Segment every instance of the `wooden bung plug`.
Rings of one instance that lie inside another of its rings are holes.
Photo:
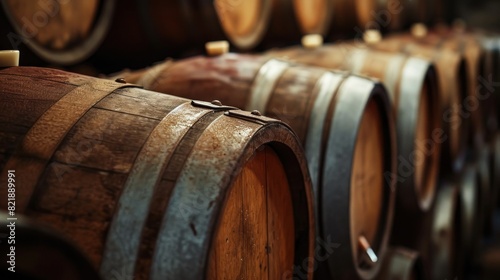
[[[428,30],[425,24],[421,23],[415,23],[411,28],[411,33],[413,37],[420,39],[426,37],[428,33]]]
[[[314,49],[322,46],[323,44],[323,36],[319,34],[310,34],[303,36],[301,42],[303,47],[307,49]]]
[[[229,43],[230,42],[222,40],[224,41],[217,41],[209,42],[205,44],[206,52],[208,56],[218,56],[229,52]]]
[[[382,35],[380,31],[376,29],[369,29],[365,31],[363,35],[363,39],[366,44],[372,44],[379,43],[382,39]]]
[[[6,67],[19,66],[19,51],[15,50],[3,50],[5,51],[0,51],[0,67]]]

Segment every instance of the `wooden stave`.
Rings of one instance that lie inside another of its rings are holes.
[[[83,255],[74,245],[71,241],[64,237],[58,232],[32,222],[29,218],[19,215],[15,221],[15,248],[16,258],[15,273],[8,271],[8,263],[2,264],[2,271],[0,274],[8,279],[20,279],[35,279],[46,280],[53,279],[58,280],[69,279],[93,279],[100,280],[101,278],[86,256]],[[6,228],[9,223],[8,218],[13,218],[5,212],[1,211],[0,216],[2,218],[1,227]],[[6,242],[0,245],[7,252],[9,252]],[[57,267],[57,271],[53,270]]]
[[[394,280],[398,279],[403,280],[410,280],[425,279],[423,269],[423,264],[418,252],[406,248],[400,247],[392,247],[388,250],[386,260],[381,273],[376,279],[385,279]]]
[[[283,103],[284,98],[272,93],[268,100],[267,105],[248,105],[252,103],[248,88],[252,85],[252,80],[260,75],[264,65],[270,66],[275,62],[277,76],[270,78],[272,82],[264,91],[279,89],[287,80],[295,83],[294,77],[320,78],[329,72],[319,68],[305,67],[263,57],[244,55],[237,55],[232,53],[213,58],[200,57],[188,59],[175,63],[167,62],[150,68],[150,73],[144,71],[118,74],[114,77],[132,78],[136,81],[145,81],[144,86],[160,92],[164,92],[187,97],[200,97],[203,92],[200,88],[217,88],[216,95],[209,95],[213,99],[217,99],[225,103],[240,106],[249,110],[258,109],[266,115],[279,118],[288,123],[295,131],[306,147],[306,155],[311,149],[307,143],[307,122],[302,118],[295,118],[292,116],[310,115],[312,110],[312,101],[300,103],[311,103],[311,105],[293,107],[299,111],[291,116],[286,114],[286,103],[294,104],[291,99]],[[319,273],[327,278],[330,272],[339,277],[355,277],[363,279],[370,279],[376,274],[379,268],[378,264],[368,273],[352,265],[350,260],[352,257],[351,248],[347,246],[341,246],[334,251],[342,251],[332,255],[328,260],[331,271],[319,264]],[[393,189],[387,186],[386,196],[390,202],[387,207],[388,215],[382,240],[381,250],[377,255],[382,256],[389,238],[389,230],[392,219],[394,196]],[[346,221],[336,221],[337,225],[331,227],[335,234],[331,234],[334,238],[334,242],[340,244],[349,243],[349,227]],[[390,105],[382,87],[375,83],[368,99],[377,98],[385,112],[389,112]],[[317,186],[321,182],[319,178],[322,168],[316,172],[312,171],[312,178],[318,204],[320,203],[326,207],[323,211],[332,212],[327,206],[333,204],[326,199],[322,204]],[[351,125],[343,128],[350,136],[353,132],[352,126],[359,127],[358,119]],[[320,238],[329,237],[330,231],[321,229],[321,224],[317,230],[325,233],[320,233]],[[394,143],[392,139],[392,124],[389,124],[388,132],[389,136],[387,143]],[[356,110],[361,111],[367,101],[357,102]],[[342,235],[341,239],[337,239],[338,229],[347,229]],[[388,150],[392,151],[389,157],[392,161],[395,147],[390,144]],[[349,183],[345,182],[342,192],[349,192]],[[338,263],[345,263],[349,268],[345,269],[346,265],[341,266],[343,271],[332,267],[340,267]],[[283,63],[289,67],[294,66],[295,70],[291,68],[287,70],[281,69]],[[339,129],[334,133],[330,131],[331,135],[344,135]],[[331,139],[327,141],[349,143],[354,142],[355,137],[352,141],[335,141]],[[340,78],[345,74],[340,72],[332,73]],[[313,96],[318,89],[314,89],[307,93]],[[394,168],[395,163],[391,162],[387,170]],[[391,123],[392,116],[386,116],[387,122]],[[234,78],[235,73],[241,75],[238,80]],[[234,77],[224,82],[226,76]],[[347,147],[343,150],[352,150],[352,147]],[[207,73],[205,69],[210,69],[212,73]],[[344,209],[349,206],[344,201]],[[191,88],[185,91],[188,84]],[[192,77],[190,81],[184,77]],[[280,90],[288,94],[288,90]],[[289,78],[284,79],[288,72]],[[195,71],[202,71],[201,75]],[[359,79],[354,75],[350,75],[354,78]],[[340,257],[346,255],[350,258]],[[317,147],[322,145],[310,145]],[[328,176],[332,179],[336,176]]]
[[[365,30],[369,28],[376,28],[382,24],[377,22],[372,13],[369,15],[361,15],[362,13],[357,9],[365,9],[365,12],[380,12],[389,7],[388,1],[384,0],[380,4],[380,1],[370,0],[367,6],[366,1],[359,3],[357,1],[331,0],[332,4],[333,13],[330,30],[328,37],[335,38],[350,38],[353,36],[359,36]]]
[[[470,121],[463,121],[458,111],[452,109],[453,102],[467,99],[467,94],[468,82],[466,77],[467,69],[467,61],[459,54],[450,50],[442,49],[440,50],[419,41],[409,36],[402,36],[400,37],[391,37],[378,43],[371,45],[376,49],[393,52],[401,52],[431,60],[435,64],[438,74],[438,82],[441,87],[450,79],[461,83],[452,86],[456,88],[450,88],[446,86],[440,90],[443,118],[442,122],[444,131],[448,139],[444,143],[441,156],[442,160],[441,169],[444,172],[452,172],[456,173],[460,171],[465,163],[466,150],[470,127]],[[460,124],[453,124],[453,119],[458,119]],[[459,127],[453,130],[453,126]],[[456,70],[450,72],[449,69]],[[453,89],[457,89],[458,93]],[[450,63],[446,64],[447,60]],[[442,82],[439,79],[444,79]]]
[[[295,257],[297,264],[301,264],[302,259],[313,255],[314,237],[314,228],[313,211],[311,203],[312,196],[306,164],[300,157],[301,149],[296,139],[287,127],[270,119],[256,116],[243,118],[236,116],[224,116],[224,111],[220,111],[220,107],[227,112],[228,108],[232,112],[238,113],[240,111],[233,111],[234,107],[209,105],[206,109],[207,105],[201,104],[203,106],[198,105],[194,106],[199,111],[206,111],[210,112],[219,110],[220,112],[216,120],[223,119],[234,121],[239,125],[244,127],[247,122],[249,125],[247,131],[251,128],[249,136],[251,136],[245,146],[240,158],[236,159],[238,165],[232,168],[237,171],[242,168],[241,165],[249,159],[258,147],[267,144],[274,147],[277,153],[281,154],[285,161],[284,165],[291,170],[286,172],[290,182],[290,188],[294,188],[300,190],[301,183],[303,188],[300,194],[294,192],[294,207],[302,208],[302,210],[294,214],[297,226],[297,230],[302,231],[306,227],[307,234],[300,237],[306,239],[298,243],[303,243],[296,247],[297,252]],[[53,83],[68,83],[67,86],[71,87],[94,79],[53,70],[30,68],[11,68],[0,70],[4,76],[27,76],[26,72],[32,72],[35,80],[37,79],[50,77]],[[203,266],[194,269],[191,265],[182,265],[169,270],[170,272],[180,276],[195,277],[191,279],[200,279],[205,272]],[[211,214],[206,214],[207,210],[203,209],[203,214],[208,216],[210,225],[215,225],[217,216],[220,208],[223,201],[220,201],[210,208],[214,209]],[[212,231],[216,229],[214,228],[208,232],[204,242],[205,252],[194,251],[199,255],[203,255],[208,254],[208,246],[210,242]],[[46,217],[35,210],[31,209],[29,215],[39,215],[39,217],[34,219],[49,221],[49,224],[51,219]],[[84,251],[92,257],[94,266],[101,260],[96,261],[95,252],[89,252],[88,248]],[[226,174],[224,180],[228,183],[234,179],[234,175]],[[151,96],[165,96],[163,95],[144,91],[141,93]],[[178,98],[174,102],[185,105],[187,100]],[[12,153],[13,148],[12,144],[16,144],[14,139],[14,143],[10,143],[10,152],[9,149],[3,152]],[[50,174],[43,176],[43,180],[49,180]],[[114,271],[100,271],[111,275]],[[80,247],[85,247],[89,244],[82,244],[80,240]],[[2,158],[2,167],[7,159]],[[154,111],[149,114],[158,114],[158,110]],[[205,161],[202,165],[210,165],[210,163]],[[66,228],[66,235],[68,225],[63,225],[62,228]],[[47,188],[50,186],[50,182],[43,187]],[[309,216],[303,220],[304,214]],[[58,100],[52,100],[48,102],[55,102]],[[225,123],[226,127],[231,123]],[[203,258],[199,258],[202,260],[201,265],[203,264]],[[55,156],[61,158],[60,154]],[[210,182],[205,181],[208,186]],[[170,110],[161,108],[160,110]],[[296,155],[291,153],[296,151]],[[174,209],[177,213],[179,209]],[[105,231],[101,233],[105,236]],[[102,239],[100,243],[105,243]],[[232,174],[233,170],[228,171]],[[21,208],[17,211],[22,212]],[[102,249],[105,245],[101,244]],[[19,196],[18,201],[22,199]],[[111,218],[113,217],[113,213],[111,213]],[[176,230],[181,228],[177,226]],[[311,272],[308,276],[311,278]],[[6,140],[8,142],[13,140]]]
[[[34,40],[19,34],[23,34],[24,27],[14,24],[14,19],[12,15],[7,12],[7,2],[2,0],[2,11],[8,23],[4,23],[11,28],[5,32],[10,31],[22,38],[22,43],[27,46],[13,46],[11,42],[7,43],[7,41],[2,42],[2,45],[6,46],[10,45],[10,48],[25,50],[29,50],[30,53],[34,53],[37,58],[29,56],[27,61],[31,63],[41,64],[37,59],[41,59],[47,62],[59,65],[74,65],[90,57],[102,44],[110,28],[112,15],[113,15],[116,5],[116,0],[112,0],[108,1],[100,1],[100,5],[96,22],[90,36],[82,43],[69,49],[62,51],[51,50],[39,44]],[[47,17],[51,16],[42,7],[41,9]]]
[[[355,74],[370,76],[388,83],[390,79],[383,80],[389,68],[377,69],[376,65],[366,65],[364,59],[351,59],[360,54],[367,58],[380,57],[389,57],[390,61],[384,61],[389,64],[391,60],[402,60],[401,64],[397,66],[401,73],[398,79],[390,81],[386,86],[390,94],[392,104],[396,103],[401,105],[393,105],[397,108],[394,112],[396,117],[398,149],[398,155],[402,155],[405,159],[411,159],[411,154],[418,150],[415,145],[417,120],[418,120],[419,108],[415,105],[421,102],[412,89],[403,89],[404,85],[416,83],[424,87],[424,82],[429,84],[430,97],[432,105],[431,118],[433,130],[440,129],[438,109],[442,99],[436,94],[431,94],[437,91],[435,68],[431,63],[407,56],[371,50],[362,45],[340,44],[342,45],[327,45],[317,49],[311,50],[293,47],[283,50],[271,51],[268,55],[310,65],[324,67],[328,69],[338,69],[351,71]],[[416,214],[428,211],[432,205],[435,191],[431,191],[426,199],[420,199],[415,187],[415,172],[407,176],[398,172],[399,178],[404,178],[403,182],[398,181],[397,208],[402,210],[406,213],[412,213]],[[437,181],[440,144],[436,142],[431,165],[431,172],[424,177],[430,178],[425,184],[433,186]],[[416,67],[423,73],[411,73]],[[381,64],[382,59],[371,64]],[[409,94],[404,95],[401,90]],[[411,166],[416,166],[412,161]]]

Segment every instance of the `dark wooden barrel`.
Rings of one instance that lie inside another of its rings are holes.
[[[395,175],[395,153],[394,126],[387,94],[379,82],[341,72],[332,72],[319,68],[303,66],[262,56],[240,55],[230,53],[216,57],[197,57],[175,62],[167,62],[138,73],[122,73],[124,77],[153,90],[190,98],[207,99],[217,99],[225,103],[252,110],[256,109],[268,116],[278,118],[290,125],[301,139],[305,148],[316,197],[320,240],[327,240],[341,246],[323,256],[318,263],[321,273],[331,272],[331,276],[340,279],[369,279],[376,275],[383,257],[391,225],[394,196],[392,185]],[[380,259],[373,264],[367,262],[363,247],[368,243]]]
[[[463,275],[459,271],[463,268],[462,257],[462,253],[459,248],[462,240],[461,235],[461,211],[459,199],[459,192],[455,183],[450,181],[444,181],[440,187],[437,196],[432,219],[432,226],[430,234],[430,244],[431,270],[431,279],[453,279],[459,275]]]
[[[63,65],[75,64],[88,58],[101,44],[108,32],[115,6],[115,0],[100,0],[80,1],[58,0],[36,1],[25,1],[7,0],[2,2],[3,12],[9,23],[10,27],[2,36],[2,45],[10,45],[10,49],[19,49],[26,45],[38,56],[48,62]]]
[[[482,213],[483,225],[481,233],[489,235],[493,234],[493,215],[496,208],[497,190],[493,184],[494,168],[494,164],[491,152],[489,145],[485,145],[478,152],[475,156],[475,160],[477,165],[479,175],[481,178],[481,184],[480,189],[483,190],[483,194],[481,204],[483,208]]]
[[[401,36],[387,38],[378,43],[370,45],[375,49],[394,52],[401,52],[431,60],[436,67],[439,87],[439,93],[441,97],[441,113],[440,113],[444,131],[440,136],[444,138],[441,160],[441,170],[444,172],[458,172],[464,167],[467,145],[470,133],[470,118],[463,117],[463,101],[467,100],[469,87],[467,77],[468,64],[463,55],[452,50],[440,46],[436,47],[416,40],[412,36],[408,35],[404,38]]]
[[[32,223],[28,218],[18,215],[14,217],[3,211],[0,214],[0,225],[2,229],[2,234],[5,230],[6,235],[1,237],[0,247],[7,256],[5,261],[1,262],[0,267],[0,276],[2,279],[45,280],[59,280],[74,279],[79,280],[94,279],[98,280],[101,279],[96,269],[92,266],[90,262],[73,244],[73,243],[54,230],[50,230],[42,225]],[[6,236],[11,236],[11,231],[14,238],[10,239]]]
[[[433,201],[439,168],[439,157],[442,141],[439,135],[441,128],[440,102],[434,66],[430,62],[403,54],[382,52],[368,49],[361,45],[328,45],[314,49],[295,47],[270,52],[269,55],[311,65],[319,66],[331,69],[340,69],[349,71],[355,74],[359,74],[377,78],[384,82],[393,105],[397,128],[398,154],[398,191],[397,208],[403,210],[404,214],[424,212],[430,208]]]
[[[257,0],[253,1],[241,0],[196,0],[192,1],[178,0],[123,0],[117,7],[110,32],[104,45],[97,57],[104,68],[109,63],[124,67],[143,67],[148,64],[168,56],[178,56],[188,50],[202,51],[206,42],[221,40],[229,40],[237,49],[248,50],[260,43],[267,29],[271,16],[273,0]]]
[[[314,239],[314,215],[312,188],[300,142],[287,126],[277,120],[246,112],[215,102],[192,101],[144,90],[123,82],[103,80],[50,69],[14,67],[0,70],[0,104],[1,142],[0,167],[2,178],[7,178],[10,169],[15,171],[16,212],[53,226],[75,242],[105,279],[112,279],[116,273],[137,279],[214,279],[218,277],[235,278],[277,279],[297,266],[311,280],[313,264],[302,260],[313,259]],[[7,197],[7,188],[0,188],[0,197]],[[8,208],[6,199],[0,203],[1,210]]]
[[[423,266],[418,252],[406,248],[400,247],[390,247],[387,252],[387,254],[381,272],[376,279],[385,280],[414,280],[425,279],[424,275]]]
[[[332,0],[274,0],[272,4],[272,14],[270,20],[269,27],[264,38],[263,43],[265,47],[271,46],[282,45],[292,42],[298,42],[304,34],[319,34],[325,36],[330,29],[331,25],[331,19],[334,12]]]

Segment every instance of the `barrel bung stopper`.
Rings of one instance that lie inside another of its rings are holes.
[[[411,28],[411,33],[413,37],[421,39],[422,38],[426,37],[428,33],[428,30],[426,25],[422,23],[415,23]]]
[[[460,18],[458,18],[453,21],[452,26],[455,31],[458,32],[462,33],[465,32],[466,28],[467,28],[467,24],[465,20]]]
[[[229,52],[229,43],[230,42],[222,40],[224,41],[215,41],[206,43],[205,46],[206,52],[208,56],[218,56]]]
[[[377,29],[369,29],[365,31],[363,35],[363,39],[366,44],[374,44],[378,43],[382,40],[382,36],[381,32]]]
[[[323,36],[319,34],[310,34],[303,36],[301,42],[303,47],[307,49],[314,49],[322,46],[324,41]]]
[[[377,263],[378,261],[378,257],[375,253],[365,236],[360,236],[358,240],[359,245],[368,258],[372,263]]]
[[[2,50],[4,51],[0,51],[0,67],[8,67],[19,66],[19,60],[20,52],[17,50]]]

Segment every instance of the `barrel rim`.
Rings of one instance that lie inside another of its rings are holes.
[[[385,125],[386,146],[384,150],[388,153],[384,169],[392,174],[396,174],[395,122],[391,109],[388,95],[383,85],[377,82],[354,75],[350,75],[347,79],[353,79],[370,83],[371,87],[361,102],[358,96],[352,92],[343,95],[341,88],[335,97],[337,103],[333,115],[328,146],[325,152],[336,156],[325,158],[323,170],[323,179],[320,186],[323,194],[319,203],[323,228],[320,236],[325,237],[332,236],[334,242],[341,244],[339,248],[340,253],[331,255],[328,260],[331,277],[341,277],[347,275],[357,275],[362,279],[372,279],[380,270],[383,257],[387,247],[394,214],[395,194],[395,179],[391,178],[384,180],[384,208],[377,236],[379,248],[375,248],[380,260],[368,271],[360,268],[352,252],[350,226],[350,214],[341,217],[338,213],[350,213],[350,195],[350,176],[345,176],[352,172],[354,149],[356,141],[344,141],[346,136],[356,140],[364,110],[370,101],[374,101],[382,108],[381,113]],[[345,107],[341,103],[349,101],[356,105],[356,109],[348,109],[347,116],[342,116],[341,108]],[[340,158],[338,153],[332,152],[332,149],[342,151],[348,156]],[[342,266],[343,270],[337,270],[338,266]],[[356,127],[355,133],[351,127]],[[344,83],[341,87],[346,87]]]

